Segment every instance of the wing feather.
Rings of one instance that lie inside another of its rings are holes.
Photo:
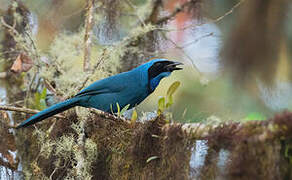
[[[127,87],[126,83],[120,83],[123,81],[120,81],[126,78],[124,77],[122,77],[127,75],[126,73],[122,73],[114,76],[111,76],[107,78],[100,80],[97,81],[93,83],[84,89],[79,92],[79,93],[74,96],[77,97],[78,97],[90,95],[95,95],[107,93],[112,93],[119,92],[123,90]]]

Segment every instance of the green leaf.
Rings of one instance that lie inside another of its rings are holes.
[[[130,104],[126,105],[121,111],[121,115],[122,115],[127,111],[130,106]]]
[[[117,112],[118,116],[122,115],[120,113],[120,107],[118,103],[118,101],[116,104],[117,108]]]
[[[149,163],[150,161],[160,158],[157,156],[153,156],[149,158],[146,160],[146,163]]]
[[[167,101],[166,108],[170,107],[173,103],[173,95],[180,85],[180,82],[179,81],[175,81],[169,88],[167,92]]]
[[[40,102],[41,96],[39,92],[36,92],[35,95],[34,101],[34,105],[36,109],[40,110]]]
[[[158,111],[157,112],[159,116],[164,110],[165,108],[165,97],[160,97],[158,101]]]
[[[46,107],[46,103],[45,99],[46,101],[47,90],[48,89],[44,88],[41,93],[37,92],[35,93],[34,104],[34,108],[39,109],[37,110],[42,110],[46,108],[47,106]]]
[[[138,115],[136,109],[134,109],[132,113],[131,122],[131,124],[134,124],[136,121],[138,117]]]
[[[168,102],[166,104],[166,108],[169,108],[173,103],[173,99],[171,95],[169,98],[168,96]]]
[[[180,82],[178,81],[176,81],[173,83],[172,84],[169,88],[167,92],[167,96],[170,96],[174,94],[174,93],[180,85]]]
[[[257,112],[254,112],[250,113],[243,119],[248,121],[251,120],[263,120],[268,119],[262,114]]]
[[[40,98],[45,100],[46,99],[47,91],[47,90],[48,89],[44,88],[41,94],[41,97]]]

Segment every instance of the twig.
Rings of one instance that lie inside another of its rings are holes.
[[[50,91],[56,96],[60,96],[65,97],[63,93],[54,88],[51,84],[49,80],[44,78],[44,84],[46,88]]]
[[[201,71],[200,73],[199,69],[194,63],[193,59],[184,51],[183,47],[180,46],[175,42],[171,39],[166,36],[165,33],[162,32],[162,34],[166,40],[170,41],[173,45],[183,53],[191,63],[194,68],[199,74],[200,75],[201,75]]]
[[[40,57],[38,53],[37,48],[34,41],[28,32],[24,31],[24,34],[28,37],[31,42],[33,48],[35,52],[35,56],[37,57],[38,62],[40,62]],[[40,68],[40,65],[39,64],[35,65],[39,68]]]
[[[143,26],[145,26],[145,22],[144,21],[137,11],[138,8],[129,0],[126,0],[126,2],[131,8],[135,10],[135,14],[138,18],[140,22]]]
[[[52,178],[54,174],[58,169],[57,167],[55,168],[54,169],[50,176],[49,177],[50,180],[54,179]]]
[[[26,107],[28,104],[28,100],[31,95],[31,92],[33,84],[36,78],[38,72],[37,72],[35,73],[34,73],[32,78],[30,82],[26,91],[25,102]]]
[[[118,121],[122,121],[128,123],[129,123],[131,122],[126,119],[120,116],[121,117],[118,117],[112,114],[102,111],[92,108],[89,109],[89,110],[91,113],[96,115],[102,118],[109,120],[113,122]]]
[[[87,76],[81,85],[78,89],[78,91],[82,90],[83,89],[90,78],[93,73],[94,75],[94,73],[98,68],[100,64],[104,61],[106,52],[106,49],[104,49],[103,52],[100,57],[97,63],[93,68],[91,71],[91,73],[87,75]]]
[[[227,16],[233,13],[235,9],[236,9],[246,0],[241,0],[236,4],[232,7],[232,8],[222,15],[216,18],[217,19],[210,20],[211,23],[216,23],[220,21],[226,17]],[[206,24],[205,22],[197,24],[192,24],[188,26],[184,27],[180,29],[175,30],[177,31],[183,31],[189,28],[195,27],[196,26],[200,26]]]
[[[57,91],[56,90],[50,83],[47,79],[44,79],[44,83],[47,89],[52,92],[55,96],[57,95]]]
[[[20,101],[16,101],[12,103],[8,104],[5,105],[7,106],[21,106],[19,105],[24,103],[24,100],[18,100]]]
[[[94,7],[94,0],[87,0],[87,13],[85,25],[85,29],[84,44],[84,61],[83,68],[84,72],[89,71],[90,67],[90,57],[91,45],[92,31],[93,23]]]
[[[211,22],[215,23],[220,21],[227,16],[233,13],[233,11],[241,5],[245,0],[241,0],[236,4],[228,11],[223,15],[218,17],[214,20]]]
[[[191,45],[196,43],[202,39],[210,36],[212,36],[215,34],[212,32],[210,33],[208,33],[190,42],[188,42],[180,46],[181,48],[185,48]],[[166,50],[163,51],[161,50],[153,52],[145,51],[143,52],[153,56],[157,56],[158,53],[160,55],[167,54]],[[169,47],[171,48],[167,48],[167,51],[174,49],[177,49],[177,47]]]
[[[154,2],[152,4],[152,10],[148,17],[144,22],[145,22],[145,24],[149,23],[156,24],[158,15],[159,13],[159,8],[162,4],[162,0],[154,0]]]
[[[210,33],[206,33],[208,34],[203,35],[200,37],[199,37],[196,39],[190,42],[188,42],[180,46],[182,48],[186,48],[186,47],[196,43],[202,39],[210,36],[213,36],[215,34],[212,32]]]
[[[21,112],[29,114],[35,114],[41,111],[33,109],[32,109],[20,107],[6,106],[0,105],[0,110],[6,111],[10,111]],[[61,115],[57,114],[58,115],[53,115],[55,116],[53,117],[60,118],[64,119],[65,117]]]
[[[3,17],[1,17],[1,22],[3,25],[3,26],[7,28],[14,33],[14,34],[19,35],[19,34],[15,28],[14,29],[15,25],[15,21],[14,20],[14,25],[12,26],[6,23]]]

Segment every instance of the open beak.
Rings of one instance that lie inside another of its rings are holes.
[[[170,61],[170,64],[166,65],[166,67],[165,68],[169,71],[171,72],[175,70],[181,70],[184,68],[178,67],[176,66],[181,65],[183,65],[183,63],[179,62]]]

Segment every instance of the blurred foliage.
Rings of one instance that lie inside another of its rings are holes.
[[[173,95],[177,90],[180,85],[180,82],[179,81],[175,81],[168,89],[166,97],[167,102],[165,106],[167,108],[168,108],[174,103],[173,100]]]
[[[246,118],[243,119],[247,121],[252,120],[266,120],[267,119],[263,114],[255,112],[251,112],[253,113],[249,113]]]
[[[289,162],[291,166],[292,164],[292,152],[291,154],[292,150],[292,145],[290,144],[289,144],[285,146],[284,157],[288,159],[289,159]]]
[[[34,96],[35,96],[34,101],[32,107],[35,109],[42,110],[46,108],[46,106],[47,108],[46,103],[47,90],[45,87],[41,93],[37,92],[36,92]]]

